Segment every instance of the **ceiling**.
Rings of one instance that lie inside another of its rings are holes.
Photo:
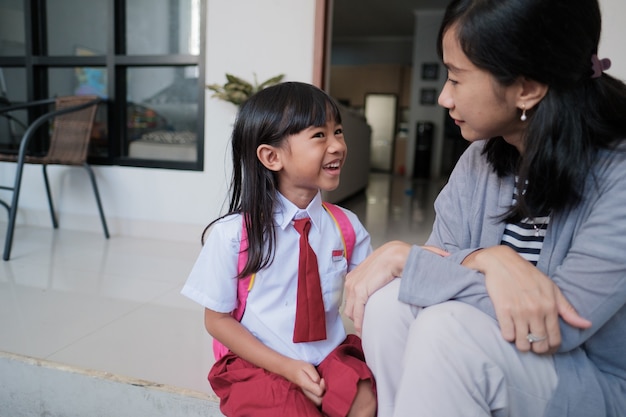
[[[451,0],[333,0],[333,23],[332,36],[333,40],[344,39],[383,37],[414,37],[414,10],[443,10]]]

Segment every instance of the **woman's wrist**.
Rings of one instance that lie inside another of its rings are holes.
[[[387,248],[387,252],[389,255],[390,270],[393,276],[398,277],[402,275],[404,267],[411,251],[412,245],[405,242],[399,241],[393,241],[386,244]]]
[[[482,249],[477,249],[466,256],[461,263],[461,265],[480,272],[484,272],[484,271],[480,266],[480,261],[478,258],[480,254],[482,251]]]

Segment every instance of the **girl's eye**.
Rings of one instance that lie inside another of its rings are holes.
[[[336,129],[334,133],[336,134],[334,135],[343,135],[343,129],[341,128],[337,129]]]
[[[313,135],[314,138],[321,138],[325,136],[324,133],[325,132],[319,131],[317,133],[316,131]]]

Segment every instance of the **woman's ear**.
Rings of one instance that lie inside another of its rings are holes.
[[[521,88],[518,98],[518,107],[530,110],[540,102],[544,98],[548,91],[548,85],[534,80],[522,77],[520,80]]]
[[[282,168],[282,162],[280,158],[280,155],[276,148],[270,145],[262,144],[257,147],[257,156],[260,162],[268,169],[272,171],[279,172]]]

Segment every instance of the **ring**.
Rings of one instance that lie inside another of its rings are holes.
[[[542,337],[532,334],[534,333],[529,333],[527,336],[527,338],[528,342],[532,344],[532,343],[542,341],[546,339],[548,337],[544,336]]]

